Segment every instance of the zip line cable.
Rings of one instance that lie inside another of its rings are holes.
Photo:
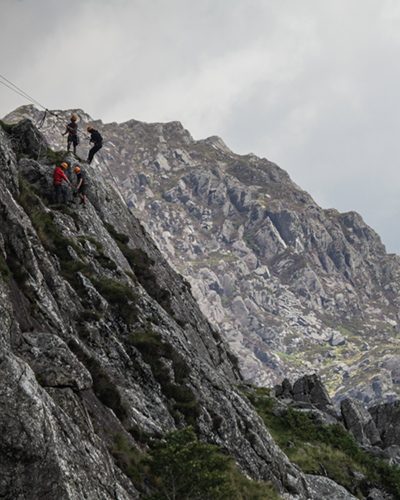
[[[28,97],[11,86],[4,82],[0,80],[0,84],[1,84],[8,88],[12,91],[24,98],[25,100],[29,100],[33,105],[34,103],[31,99],[27,98]]]
[[[44,115],[40,121],[40,124],[38,128],[42,127],[45,121],[47,114],[50,114],[54,116],[58,119],[61,118],[57,114],[51,111],[45,106],[38,101],[26,92],[4,76],[0,73],[0,84],[1,84],[17,94],[27,100],[32,104],[36,104],[44,110]],[[102,155],[100,155],[113,182],[121,198],[125,203],[128,208],[127,202],[120,189],[117,182],[106,161]],[[77,129],[77,134],[83,137],[83,134]],[[41,145],[40,143],[39,157],[40,156]],[[53,127],[57,124],[54,122]]]
[[[11,90],[28,100],[33,104],[35,104],[42,108],[46,111],[52,114],[56,114],[49,111],[48,108],[38,101],[33,97],[15,84],[4,76],[4,75],[0,74],[0,79],[4,80],[0,82]]]
[[[27,100],[32,104],[35,104],[40,107],[45,111],[44,116],[41,118],[39,127],[40,129],[43,125],[47,115],[48,114],[52,115],[61,120],[64,118],[60,118],[58,114],[54,112],[49,110],[48,108],[38,101],[33,97],[4,76],[4,75],[0,74],[0,83],[22,97]],[[82,137],[87,137],[78,129],[77,134]],[[54,122],[53,127],[57,124]]]

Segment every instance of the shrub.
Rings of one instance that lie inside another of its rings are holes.
[[[122,420],[127,416],[127,412],[122,403],[121,397],[118,388],[101,365],[98,360],[91,356],[81,348],[81,346],[72,338],[68,343],[68,345],[71,350],[84,365],[91,374],[93,382],[93,391],[102,403],[112,409],[117,417]]]
[[[170,433],[163,441],[159,441],[153,444],[150,455],[146,461],[149,466],[149,478],[151,483],[156,490],[149,498],[156,500],[171,498],[182,500],[201,500],[205,499],[222,500],[245,500],[278,499],[277,494],[269,484],[255,482],[248,479],[239,471],[232,458],[222,453],[218,447],[199,441],[190,427]]]
[[[370,455],[359,446],[352,435],[341,424],[323,425],[314,420],[311,415],[289,408],[283,414],[274,412],[275,400],[261,389],[256,389],[246,393],[255,407],[278,444],[293,462],[297,464],[305,473],[324,474],[343,486],[356,495],[366,493],[371,484],[384,489],[393,494],[396,498],[400,498],[400,469]],[[354,471],[366,476],[366,481],[354,478]]]
[[[131,480],[138,490],[143,491],[143,482],[145,470],[142,464],[143,456],[144,456],[136,447],[132,446],[123,434],[119,433],[114,436],[114,442],[110,451],[118,466]]]

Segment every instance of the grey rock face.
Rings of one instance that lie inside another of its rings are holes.
[[[335,500],[354,500],[357,498],[347,491],[347,490],[330,479],[326,477],[321,476],[307,475],[307,480],[311,490],[311,500],[320,500],[324,499]]]
[[[394,394],[399,394],[399,348],[391,339],[399,328],[400,265],[398,256],[387,254],[377,234],[354,212],[342,214],[334,210],[323,210],[275,164],[255,156],[233,154],[218,137],[196,142],[178,122],[149,124],[131,120],[123,124],[95,122],[101,129],[106,141],[95,165],[106,177],[111,172],[134,213],[139,216],[163,253],[190,282],[194,294],[203,312],[218,328],[239,358],[244,378],[269,386],[288,376],[292,381],[305,373],[318,372],[328,384],[329,392],[339,400],[347,395],[369,404],[392,399]],[[49,116],[43,128],[47,139],[55,148],[64,145],[60,134],[64,126],[63,120]],[[39,120],[43,114],[30,107],[22,107],[6,118],[12,121],[26,116]],[[82,131],[91,118],[78,109]],[[70,112],[59,112],[66,122]]]
[[[36,333],[23,333],[22,338],[24,343],[20,350],[20,353],[28,363],[35,373],[36,378],[38,379],[43,387],[58,387],[63,388],[68,387],[80,391],[91,388],[93,383],[92,378],[89,372],[70,350],[65,342],[55,335],[35,332]]]
[[[394,497],[376,488],[373,488],[369,493],[367,497],[367,500],[394,500]]]
[[[128,481],[123,487],[116,478],[115,466],[104,445],[93,432],[83,432],[60,410],[49,395],[38,384],[34,374],[28,365],[14,355],[3,353],[0,362],[0,425],[1,435],[0,458],[0,491],[3,498],[62,499],[72,499],[91,498],[108,499],[117,497],[124,499],[138,498],[138,494]]]
[[[169,266],[143,227],[128,209],[119,195],[94,167],[86,168],[90,186],[89,203],[86,209],[53,205],[51,194],[53,164],[47,160],[41,136],[32,125],[23,122],[23,135],[0,133],[0,497],[8,499],[130,499],[139,497],[136,488],[118,466],[111,452],[115,445],[115,436],[120,436],[134,449],[140,445],[134,439],[135,431],[157,436],[184,425],[195,423],[200,439],[222,446],[250,477],[272,481],[280,491],[307,498],[307,484],[304,477],[275,444],[259,417],[235,388],[241,381],[234,359],[224,341],[201,313],[190,291],[190,285]],[[181,129],[176,125],[171,125],[171,133]]]
[[[361,403],[350,399],[346,399],[341,402],[341,412],[343,419],[346,428],[351,431],[354,436],[359,443],[365,445],[379,445],[381,442],[381,438],[370,413],[364,407]]]
[[[295,382],[293,386],[293,398],[295,401],[306,402],[310,403],[318,409],[328,413],[335,413],[332,401],[329,396],[320,378],[316,374],[312,375],[306,375]]]
[[[369,409],[370,414],[371,414],[382,441],[384,449],[392,445],[396,445],[400,446],[400,400],[395,402],[378,405]]]

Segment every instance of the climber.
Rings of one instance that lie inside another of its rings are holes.
[[[72,114],[70,120],[71,120],[69,124],[67,124],[65,132],[61,135],[65,135],[68,134],[67,143],[67,150],[70,151],[70,147],[72,143],[73,146],[73,151],[75,156],[76,154],[76,148],[79,143],[78,131],[78,127],[77,122],[78,118],[76,114]]]
[[[61,197],[62,203],[66,204],[68,200],[68,193],[64,182],[71,184],[68,178],[64,172],[68,168],[68,164],[64,161],[60,166],[56,166],[53,173],[53,180],[54,192],[55,204],[59,203],[60,196]]]
[[[99,132],[92,127],[93,126],[89,126],[88,125],[87,130],[91,135],[90,140],[89,142],[94,144],[92,148],[90,149],[87,160],[90,165],[96,152],[98,152],[102,147],[102,141],[103,141],[102,137]]]
[[[76,190],[75,193],[80,196],[80,202],[79,204],[84,206],[85,208],[86,206],[86,202],[87,184],[86,177],[80,166],[77,163],[74,167],[74,173],[76,174],[77,180]]]

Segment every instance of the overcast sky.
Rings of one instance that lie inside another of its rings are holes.
[[[333,207],[342,211],[355,210],[380,234],[389,251],[400,252],[400,0],[109,0],[0,0],[0,72],[48,107],[54,109],[79,108],[104,121],[125,121],[132,118],[145,121],[180,120],[197,139],[219,134],[236,153],[252,152],[279,164],[325,208]],[[0,85],[0,117],[26,102]]]

